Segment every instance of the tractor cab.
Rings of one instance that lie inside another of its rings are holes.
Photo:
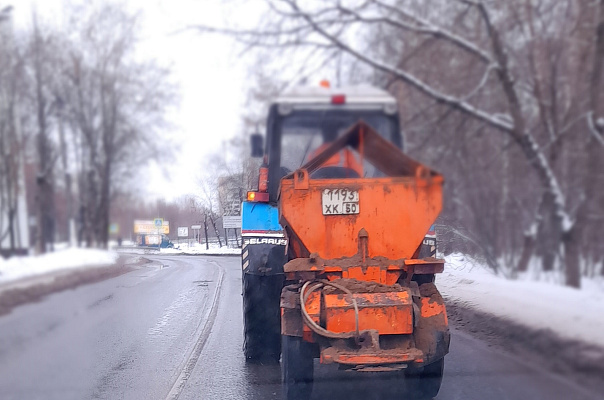
[[[326,146],[342,135],[355,123],[363,121],[398,148],[402,148],[402,144],[396,99],[386,92],[372,86],[356,86],[344,88],[314,87],[297,88],[277,98],[270,108],[267,124],[266,143],[260,135],[252,135],[252,154],[258,157],[263,157],[263,170],[261,170],[259,187],[260,197],[275,204],[281,178],[294,171],[310,160]],[[323,170],[317,171],[313,178],[333,178],[356,177],[360,173],[365,177],[374,177],[380,173],[368,163],[357,166],[350,156],[342,154],[338,157],[334,157]]]

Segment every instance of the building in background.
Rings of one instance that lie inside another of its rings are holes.
[[[241,214],[241,203],[242,203],[245,190],[244,185],[244,178],[243,174],[233,174],[229,175],[223,176],[218,179],[218,192],[220,209],[223,216],[236,216]]]

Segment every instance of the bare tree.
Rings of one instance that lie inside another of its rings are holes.
[[[54,241],[54,170],[56,155],[50,135],[51,129],[49,119],[52,106],[52,101],[50,91],[52,60],[50,56],[52,37],[48,34],[43,34],[39,26],[36,16],[34,14],[33,29],[30,47],[31,67],[33,74],[33,95],[37,129],[36,136],[37,171],[36,178],[36,196],[37,228],[36,248],[38,253],[45,253]]]
[[[169,146],[159,139],[162,128],[166,130],[165,111],[175,101],[175,92],[169,81],[169,71],[151,62],[139,62],[134,53],[137,40],[138,17],[130,15],[117,5],[105,4],[95,8],[72,10],[73,31],[78,33],[71,43],[64,70],[64,76],[68,82],[63,88],[70,125],[78,137],[77,145],[81,146],[79,184],[81,216],[87,241],[102,246],[107,244],[110,207],[114,190],[129,183],[137,167],[153,159],[158,160],[169,155]]]
[[[20,127],[20,107],[24,101],[24,79],[23,56],[21,50],[14,39],[10,7],[4,7],[0,12],[0,249],[8,249],[7,254],[13,254],[18,250],[28,246],[26,227],[21,222],[26,214],[24,196],[24,182],[23,169],[26,138],[22,133]]]
[[[61,29],[38,19],[34,13],[32,28],[19,30],[17,41],[7,40],[3,10],[0,15],[0,154],[0,241],[4,245],[6,237],[14,249],[25,228],[22,220],[17,224],[14,217],[24,201],[23,166],[24,162],[36,162],[35,206],[37,218],[36,239],[37,250],[43,253],[54,241],[55,225],[63,224],[68,232],[77,214],[80,221],[80,240],[91,246],[107,246],[111,205],[118,193],[131,191],[143,166],[152,160],[160,162],[170,159],[172,145],[161,139],[163,131],[170,129],[165,113],[176,101],[176,89],[170,80],[170,71],[154,62],[142,59],[136,52],[139,28],[138,16],[130,13],[118,3],[97,2],[66,7],[67,22]],[[60,217],[54,205],[55,198],[65,198],[68,206],[58,203],[61,212],[65,209],[65,218]]]

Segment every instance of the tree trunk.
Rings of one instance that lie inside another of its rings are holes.
[[[209,250],[208,235],[207,218],[207,214],[205,214],[204,217],[204,228],[205,238],[206,250]]]
[[[210,220],[214,229],[216,235],[219,243],[219,246],[222,247],[222,243],[219,232],[215,223],[215,221],[212,215],[210,215]]]
[[[572,287],[577,288],[581,288],[580,254],[580,246],[579,231],[574,227],[578,226],[575,223],[575,226],[563,235],[564,255],[566,259],[565,280],[566,285]]]
[[[37,253],[41,254],[46,252],[49,235],[49,225],[48,221],[51,217],[49,206],[53,195],[50,180],[51,169],[50,160],[50,148],[47,135],[46,106],[46,100],[43,91],[43,82],[40,38],[36,24],[35,28],[34,57],[34,68],[36,95],[37,126],[38,130],[37,135],[37,155],[38,167],[36,181],[36,201],[38,233],[37,244]]]
[[[529,229],[525,232],[524,237],[523,250],[522,248],[521,256],[516,268],[520,272],[526,272],[531,258],[533,255],[537,246],[537,241],[543,220],[543,216],[546,211],[546,206],[547,208],[549,194],[546,191],[541,197],[539,204],[537,208],[535,217]]]
[[[16,249],[15,236],[15,223],[16,213],[14,208],[12,208],[12,205],[9,205],[8,218],[8,228],[10,244],[10,250],[13,255]]]
[[[76,243],[75,222],[74,224],[73,205],[72,180],[69,170],[67,142],[65,136],[64,128],[63,103],[62,99],[58,99],[59,103],[58,122],[58,128],[62,163],[64,176],[66,197],[66,215],[65,222],[68,238],[68,242],[71,247],[75,247]]]
[[[536,232],[526,232],[524,235],[524,241],[521,256],[517,265],[516,270],[519,272],[526,272],[528,269],[529,262],[534,252],[535,247],[536,243]]]
[[[98,218],[98,224],[97,229],[99,237],[98,238],[98,246],[106,249],[108,247],[109,233],[110,207],[110,166],[108,160],[103,171],[100,199]]]

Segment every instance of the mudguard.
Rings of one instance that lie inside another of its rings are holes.
[[[414,336],[416,347],[423,351],[425,357],[424,363],[429,364],[442,358],[449,352],[450,334],[445,304],[441,295],[434,283],[427,283],[420,286],[419,289],[421,296],[414,299],[417,305],[416,312]]]
[[[243,273],[258,275],[283,275],[283,265],[287,262],[286,254],[287,238],[286,240],[281,226],[278,221],[278,208],[267,203],[247,202],[243,202],[242,207],[242,236],[243,240],[242,253],[242,265]]]

